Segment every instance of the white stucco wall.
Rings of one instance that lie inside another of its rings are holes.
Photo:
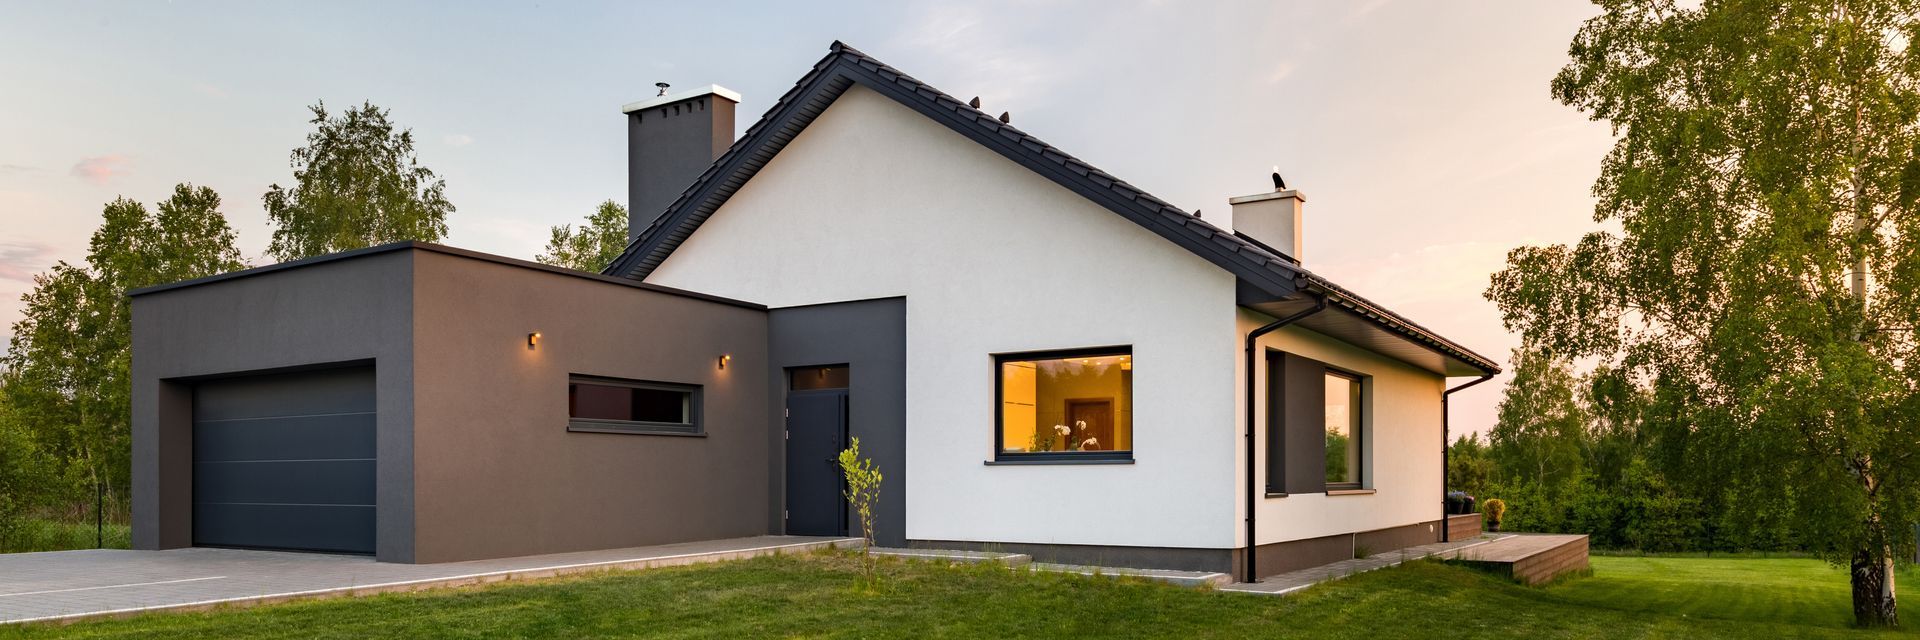
[[[648,278],[649,282],[782,307],[905,295],[907,302],[907,537],[917,539],[1215,548],[1237,544],[1236,449],[1239,442],[1233,276],[1173,244],[874,92],[857,86],[847,92],[714,215]],[[1090,466],[992,466],[994,421],[992,353],[1131,344],[1135,361],[1134,420],[1135,464]]]
[[[1435,521],[1441,518],[1441,396],[1444,380],[1441,376],[1300,327],[1286,327],[1260,338],[1259,348],[1286,351],[1368,376],[1363,421],[1366,436],[1363,486],[1375,490],[1373,494],[1349,495],[1295,494],[1284,497],[1257,497],[1258,544],[1266,544]],[[1266,464],[1266,403],[1263,398],[1256,404],[1256,438],[1257,490],[1264,492]],[[1273,319],[1244,309],[1239,311],[1238,330],[1241,336]],[[1264,395],[1266,370],[1263,357],[1256,365],[1256,389]],[[1244,366],[1244,356],[1236,361],[1236,371]],[[1244,466],[1244,459],[1236,455],[1237,463]]]

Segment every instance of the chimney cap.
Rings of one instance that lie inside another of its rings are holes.
[[[1291,189],[1259,194],[1229,198],[1229,204],[1241,204],[1283,198],[1295,198],[1302,202],[1306,200],[1304,194],[1295,189]]]
[[[708,95],[712,95],[738,103],[742,100],[741,94],[717,85],[707,85],[702,87],[667,95],[659,96],[623,105],[622,112],[628,114],[654,107]]]

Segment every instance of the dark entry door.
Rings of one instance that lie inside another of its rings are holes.
[[[227,379],[199,384],[194,391],[192,438],[193,462],[193,541],[195,545],[373,553],[375,549],[375,483],[376,423],[374,373],[370,367]]]
[[[790,391],[787,400],[786,491],[787,516],[786,532],[791,535],[846,535],[845,503],[842,496],[843,478],[837,459],[838,453],[845,448],[848,414],[848,394],[846,389]]]
[[[1117,444],[1115,440],[1113,402],[1109,399],[1076,399],[1067,401],[1066,414],[1069,425],[1077,428],[1072,437],[1077,441],[1069,443],[1069,447],[1084,446],[1084,450],[1114,450]],[[1085,429],[1078,429],[1081,423],[1085,423]]]

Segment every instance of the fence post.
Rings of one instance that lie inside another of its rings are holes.
[[[104,502],[104,485],[96,480],[96,548],[104,548],[104,538],[103,534],[104,528],[103,510]]]

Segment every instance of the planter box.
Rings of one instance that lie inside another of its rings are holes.
[[[1453,515],[1448,516],[1448,532],[1452,540],[1460,540],[1480,535],[1483,531],[1482,514],[1475,513],[1471,514]]]

